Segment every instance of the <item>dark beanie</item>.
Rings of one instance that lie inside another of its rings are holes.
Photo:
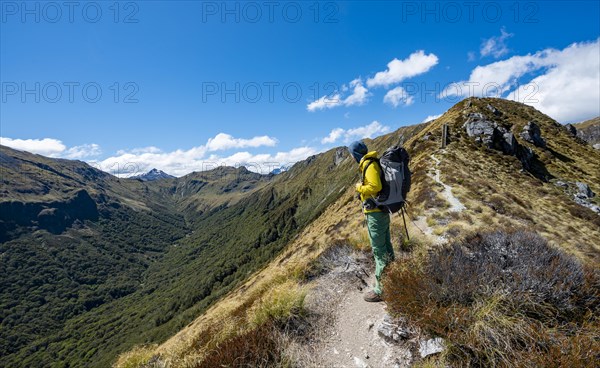
[[[368,153],[368,149],[366,145],[361,141],[355,141],[348,146],[348,149],[351,155],[353,156],[357,163],[359,163],[363,156],[367,154]]]

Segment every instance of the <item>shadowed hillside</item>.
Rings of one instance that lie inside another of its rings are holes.
[[[357,176],[343,150],[332,150],[297,163],[283,174],[266,176],[253,173],[243,168],[220,167],[208,172],[193,173],[180,178],[145,182],[135,179],[118,179],[80,162],[51,159],[2,147],[3,192],[1,201],[2,303],[2,363],[14,366],[28,366],[35,363],[61,361],[73,366],[108,366],[118,353],[135,344],[160,341],[182,328],[215,301],[268,262],[300,231],[342,194]]]

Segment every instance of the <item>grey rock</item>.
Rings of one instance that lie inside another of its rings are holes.
[[[574,201],[578,204],[582,206],[590,209],[600,215],[600,206],[598,206],[594,204],[589,202],[587,198],[579,194],[574,194],[573,197]]]
[[[577,136],[577,129],[571,124],[567,124],[566,123],[565,128],[569,134],[571,134],[573,136]]]
[[[485,116],[480,113],[470,113],[467,120],[463,125],[469,137],[475,137],[475,140],[484,144],[490,148],[494,147],[493,146],[494,140],[495,131],[496,133],[497,124],[485,118]]]
[[[342,147],[340,147],[336,149],[336,150],[334,158],[334,162],[335,166],[337,166],[344,161],[347,156],[346,153],[347,152],[346,148]]]
[[[531,148],[520,145],[519,145],[518,149],[516,153],[517,158],[520,160],[525,170],[529,170],[531,167],[531,161],[535,158],[535,154]]]
[[[419,352],[422,358],[435,354],[443,352],[445,348],[443,339],[438,337],[433,339],[423,340],[419,341]]]
[[[490,111],[495,115],[498,116],[502,115],[502,112],[490,104],[488,104],[487,103],[486,108]]]
[[[398,342],[405,339],[408,339],[410,335],[410,330],[403,328],[397,323],[386,313],[383,320],[379,325],[377,329],[378,333],[381,337],[389,342]]]
[[[506,132],[504,133],[503,134],[503,141],[504,139],[503,148],[503,152],[512,155],[516,153],[518,147],[518,143],[512,132]]]
[[[596,144],[595,145],[594,143],[593,148],[596,149],[600,150],[600,143]]]
[[[526,141],[531,143],[539,147],[545,147],[547,142],[543,139],[541,135],[541,131],[538,125],[534,122],[530,121],[524,126],[523,130],[520,134],[521,138],[522,138]]]
[[[553,184],[556,186],[564,188],[568,188],[568,183],[561,181],[557,181]]]
[[[577,192],[576,195],[581,198],[591,198],[595,196],[595,194],[590,188],[587,184],[580,182],[576,182],[575,184],[577,188]]]

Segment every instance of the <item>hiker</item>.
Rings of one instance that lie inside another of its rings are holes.
[[[367,146],[361,141],[352,142],[348,147],[349,151],[359,165],[359,170],[362,177],[362,182],[356,184],[356,190],[359,194],[366,220],[370,242],[376,266],[375,271],[376,280],[374,289],[366,293],[363,299],[368,302],[377,302],[382,301],[381,277],[384,270],[387,265],[394,260],[394,253],[391,241],[390,232],[390,217],[389,213],[384,211],[375,203],[374,199],[383,188],[383,184],[381,178],[381,167],[377,159],[377,152],[373,151],[369,152]]]

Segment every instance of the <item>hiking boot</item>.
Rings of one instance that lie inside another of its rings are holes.
[[[368,291],[364,296],[364,300],[368,302],[381,302],[382,300],[381,296],[373,291]]]

